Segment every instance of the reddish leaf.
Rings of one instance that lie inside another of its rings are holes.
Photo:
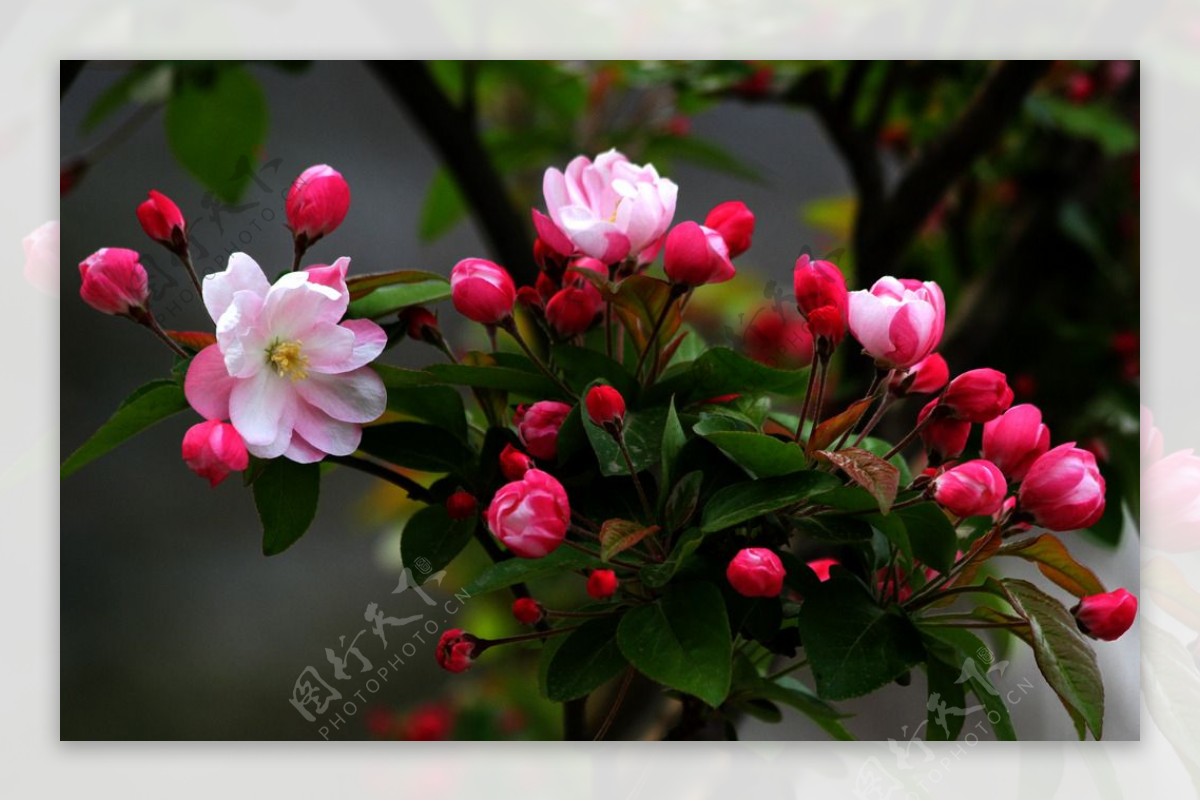
[[[864,398],[857,401],[841,413],[825,420],[817,425],[808,443],[808,454],[811,458],[814,453],[825,449],[842,435],[853,428],[865,413],[872,403],[873,399]]]
[[[646,527],[639,523],[632,521],[620,519],[611,519],[602,524],[599,537],[601,546],[600,553],[602,561],[609,561],[618,554],[634,546],[644,539],[657,533],[661,529],[657,525]]]
[[[1052,534],[1043,535],[1004,545],[998,552],[1001,555],[1016,556],[1033,562],[1044,575],[1060,587],[1079,598],[1106,592],[1105,587],[1091,570],[1074,559],[1060,540]]]
[[[879,504],[880,512],[885,515],[889,512],[898,492],[900,475],[899,469],[875,454],[860,448],[848,448],[840,451],[821,451],[817,452],[839,468],[856,483],[869,491]]]
[[[216,343],[216,339],[215,335],[207,332],[193,331],[185,331],[167,330],[166,334],[174,341],[188,349],[198,352],[208,346]]]

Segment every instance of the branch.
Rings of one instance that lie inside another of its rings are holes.
[[[505,266],[519,283],[532,283],[536,276],[532,258],[532,241],[528,233],[530,221],[517,212],[503,178],[496,170],[475,129],[474,121],[469,113],[455,107],[438,85],[423,62],[415,61],[380,62],[374,61],[367,64],[393,96],[409,110],[413,121],[424,133],[454,177],[465,201],[470,205],[496,258]]]

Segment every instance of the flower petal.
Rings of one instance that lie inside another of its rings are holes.
[[[225,420],[229,418],[229,405],[230,395],[237,382],[227,371],[223,355],[217,345],[209,345],[198,353],[191,361],[184,383],[185,395],[192,408],[208,420]]]
[[[308,464],[322,461],[326,453],[314,447],[293,430],[289,445],[282,455],[292,461],[303,464]]]
[[[303,382],[293,382],[288,379],[277,375],[271,370],[262,370],[252,377],[238,382],[231,393],[229,402],[230,420],[249,446],[262,447],[278,445],[285,428],[289,438],[295,416],[295,385]],[[288,442],[284,441],[280,453],[286,448]],[[261,455],[258,451],[252,450],[257,455]]]
[[[342,293],[328,286],[309,281],[306,271],[284,274],[271,288],[263,304],[263,315],[267,327],[275,337],[287,340],[296,339],[303,341],[310,328],[318,322],[338,323],[348,307],[348,293]]]
[[[310,374],[307,379],[296,382],[294,386],[300,397],[337,420],[353,423],[364,423],[373,421],[381,415],[386,407],[387,393],[382,381],[376,373],[367,366],[352,371],[335,375],[326,375],[319,373]]]
[[[355,335],[352,331],[334,323],[322,322],[314,325],[306,332],[301,342],[301,352],[306,360],[308,370],[323,373],[338,373],[353,369],[352,359],[355,343]]]
[[[361,319],[344,320],[340,327],[350,330],[354,335],[354,346],[351,358],[351,364],[345,371],[356,369],[373,361],[382,353],[387,341],[386,332],[377,324],[371,320]]]
[[[319,409],[305,402],[301,402],[298,407],[294,431],[305,443],[318,450],[333,455],[348,455],[357,450],[362,434],[361,426],[334,419]]]
[[[239,252],[230,255],[227,267],[224,271],[205,275],[202,285],[202,292],[205,305],[214,323],[218,322],[232,301],[235,294],[240,291],[247,291],[263,297],[269,292],[270,284],[259,265],[249,255]]]
[[[262,311],[263,297],[244,289],[236,293],[217,323],[216,337],[223,356],[228,374],[236,378],[247,378],[259,372],[266,364],[266,350],[268,346],[268,335],[262,324]]]

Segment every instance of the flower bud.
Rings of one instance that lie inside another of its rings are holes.
[[[793,311],[782,312],[766,306],[756,314],[745,330],[744,338],[747,355],[755,361],[773,368],[796,369],[812,364],[814,356],[814,342],[808,324]]]
[[[541,605],[534,599],[530,597],[522,597],[514,600],[511,608],[513,616],[518,622],[524,625],[532,625],[543,619],[544,611]]]
[[[819,581],[824,582],[830,580],[830,572],[833,566],[840,565],[839,560],[832,558],[822,558],[820,559],[812,560],[806,563],[809,568],[817,575]]]
[[[1037,524],[1053,531],[1067,531],[1087,528],[1098,522],[1104,512],[1106,486],[1093,454],[1078,447],[1072,442],[1053,448],[1035,460],[1024,477],[1018,495],[1020,509],[1032,514]]]
[[[976,423],[985,423],[996,418],[1011,406],[1014,396],[1012,389],[1008,386],[1005,373],[989,368],[980,368],[962,373],[950,382],[941,400],[942,405],[950,409],[954,417]]]
[[[842,312],[832,306],[824,306],[813,310],[808,315],[807,320],[811,334],[816,337],[822,337],[831,341],[835,345],[840,343],[844,336],[846,329],[845,321]]]
[[[444,669],[453,673],[461,673],[469,668],[478,652],[479,639],[461,630],[456,628],[447,630],[441,635],[436,650],[436,658],[439,665]]]
[[[517,481],[524,477],[525,473],[534,466],[533,461],[529,456],[509,443],[502,450],[499,457],[500,471],[507,481]]]
[[[945,360],[940,354],[934,353],[912,366],[906,373],[896,373],[889,383],[889,389],[894,396],[901,397],[911,394],[930,394],[940,391],[946,384],[949,378],[949,369]]]
[[[309,245],[335,230],[345,218],[350,204],[350,189],[342,174],[324,164],[310,167],[302,172],[289,189],[285,205],[286,214],[289,226],[296,237],[303,237]]]
[[[619,391],[609,385],[598,385],[591,388],[586,394],[585,405],[590,419],[598,426],[602,427],[611,426],[620,427],[626,412],[625,402]]]
[[[934,500],[957,517],[970,517],[978,515],[992,516],[1000,509],[1007,493],[1008,486],[1003,474],[992,462],[981,459],[966,462],[951,468],[936,478],[933,483]]]
[[[934,419],[921,429],[920,436],[925,448],[934,464],[941,464],[960,455],[965,448],[970,435],[971,423],[966,420],[959,420],[952,417],[945,416],[942,409],[938,409]],[[918,424],[923,422],[939,407],[936,399],[929,402],[918,415]]]
[[[747,597],[777,597],[782,592],[785,570],[779,557],[772,551],[766,548],[753,547],[741,549],[733,558],[727,566],[726,577],[733,588],[740,594]]]
[[[1111,592],[1084,597],[1071,611],[1081,632],[1094,639],[1112,641],[1122,636],[1132,625],[1136,616],[1138,605],[1138,598],[1123,588]]]
[[[181,210],[170,198],[155,190],[150,190],[148,199],[137,207],[136,214],[143,229],[149,237],[170,249],[179,252],[187,247],[186,222]]]
[[[704,221],[704,226],[717,231],[725,241],[730,259],[736,258],[750,248],[755,225],[755,216],[742,201],[729,201],[718,204],[710,211]]]
[[[534,457],[544,460],[552,460],[556,458],[558,432],[571,410],[569,405],[555,401],[542,401],[533,404],[523,410],[517,422],[518,432],[526,448]]]
[[[1043,424],[1040,410],[1032,404],[1022,404],[1012,407],[999,417],[984,424],[981,456],[992,462],[1015,482],[1023,479],[1034,461],[1049,449],[1050,439],[1049,429]]]
[[[102,248],[80,263],[79,268],[82,281],[80,293],[83,300],[97,310],[107,314],[127,315],[136,309],[145,309],[149,298],[148,277],[136,251],[120,248]]]
[[[539,236],[534,242],[533,249],[533,255],[535,263],[543,271],[558,273],[565,269],[566,261],[566,256],[558,251]]]
[[[186,432],[182,442],[182,458],[191,470],[208,481],[214,487],[226,478],[230,472],[246,470],[249,463],[248,453],[243,439],[231,424],[215,420],[207,420],[193,426]]]
[[[511,316],[516,297],[516,289],[512,279],[504,268],[488,260],[476,258],[468,258],[457,263],[451,273],[451,287],[453,304],[458,312],[469,319],[485,325],[495,325]]]
[[[667,235],[664,252],[664,269],[668,277],[674,284],[692,287],[727,281],[735,276],[735,269],[730,261],[728,248],[720,233],[691,221],[686,221],[675,226]]]
[[[546,304],[545,309],[546,320],[558,335],[565,338],[584,333],[592,326],[603,307],[603,301],[596,288],[589,286],[568,286],[554,293]]]
[[[862,344],[864,350],[881,365],[898,368],[911,367],[933,352],[940,342],[944,330],[945,308],[943,293],[936,283],[884,276],[869,289],[849,293],[848,325],[855,338]]]
[[[812,259],[808,254],[802,254],[795,263],[793,274],[793,285],[797,308],[806,318],[815,310],[826,307],[831,307],[839,313],[844,329],[848,297],[844,276],[836,265],[829,261]]]
[[[538,469],[529,469],[522,479],[505,485],[498,490],[486,512],[486,520],[491,533],[517,556],[524,558],[541,558],[558,548],[565,536],[570,519],[570,507],[566,491],[554,477]]]
[[[460,490],[452,494],[447,498],[445,506],[450,519],[455,521],[469,519],[476,514],[478,504],[475,496],[468,492]]]
[[[592,570],[588,578],[586,587],[588,595],[592,598],[598,600],[605,600],[615,594],[619,585],[619,581],[614,571],[607,569]]]
[[[406,308],[401,314],[401,318],[404,324],[406,333],[412,339],[431,343],[435,343],[441,339],[440,330],[436,316],[427,308],[420,306],[414,306]]]

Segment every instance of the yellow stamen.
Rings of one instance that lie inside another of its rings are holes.
[[[301,341],[285,341],[281,342],[277,340],[267,350],[267,362],[272,365],[280,377],[287,377],[294,381],[305,379],[307,375],[308,358],[301,353]]]

